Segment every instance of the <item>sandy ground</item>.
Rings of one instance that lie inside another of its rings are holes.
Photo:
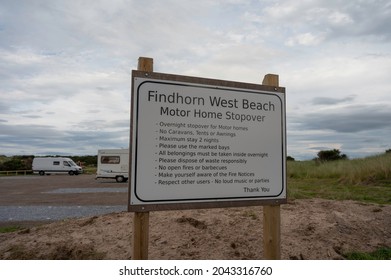
[[[383,246],[391,247],[391,205],[383,206],[347,201],[334,201],[318,199],[294,200],[281,206],[282,226],[282,259],[343,259],[344,254],[351,251],[372,251]],[[263,259],[262,232],[262,206],[241,208],[209,209],[176,211],[150,212],[149,259]],[[0,259],[131,259],[132,213],[123,212],[91,217],[66,220],[38,226],[12,233],[0,234]]]

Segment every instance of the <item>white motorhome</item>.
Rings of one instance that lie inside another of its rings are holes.
[[[70,175],[77,175],[83,172],[82,167],[78,166],[72,159],[63,157],[39,157],[34,159],[32,165],[32,169],[35,174],[43,175],[48,174],[61,174],[67,173]]]
[[[114,179],[118,182],[125,182],[128,180],[129,158],[129,149],[102,149],[98,150],[97,163],[97,172],[96,179],[101,178],[110,178]]]

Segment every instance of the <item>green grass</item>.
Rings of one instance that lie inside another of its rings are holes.
[[[358,252],[354,252],[348,253],[344,255],[345,257],[346,258],[350,260],[391,260],[391,248],[380,248],[373,252],[367,253]]]
[[[347,160],[342,160],[322,163],[318,163],[314,161],[308,161],[288,162],[287,170],[288,184],[288,197],[293,198],[321,198],[339,200],[352,200],[382,204],[391,204],[391,154],[386,154],[379,156],[371,157],[363,159]]]
[[[391,186],[381,185],[354,185],[341,183],[336,180],[330,179],[288,179],[288,197],[296,199],[319,198],[337,200],[353,200],[357,201],[381,204],[391,204]]]
[[[7,226],[5,227],[0,227],[0,233],[7,233],[17,231],[24,229],[25,228],[23,228],[19,226]]]
[[[321,163],[314,161],[288,161],[287,176],[290,178],[300,178],[305,179],[309,178],[326,179],[337,179],[344,183],[357,184],[366,184],[376,182],[378,181],[391,180],[391,153],[361,159],[345,160],[332,161]]]

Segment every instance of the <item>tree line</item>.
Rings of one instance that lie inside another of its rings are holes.
[[[313,158],[314,161],[322,163],[325,162],[339,160],[347,160],[349,159],[347,155],[342,153],[339,149],[333,149],[329,150],[322,150],[317,153],[317,157]],[[296,160],[292,157],[291,156],[287,156],[287,161],[294,161]],[[388,149],[384,152],[387,154],[391,154],[391,149]]]
[[[334,149],[330,150],[322,150],[317,153],[317,157],[316,157],[312,160],[319,162],[323,162],[337,160],[344,160],[348,159],[347,155],[345,154],[341,154],[341,151],[337,149]],[[293,157],[289,156],[287,156],[287,161],[295,161],[295,159]]]

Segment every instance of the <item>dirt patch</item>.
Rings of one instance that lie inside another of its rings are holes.
[[[296,200],[282,206],[282,259],[343,259],[344,254],[351,251],[369,252],[384,246],[391,247],[391,205],[383,206],[346,201],[336,201],[318,199]],[[149,259],[263,259],[262,238],[262,207],[245,207],[241,208],[209,209],[157,212],[150,212]],[[132,224],[133,214],[124,212],[79,219],[72,219],[39,226],[13,233],[0,234],[0,259],[131,259]]]

